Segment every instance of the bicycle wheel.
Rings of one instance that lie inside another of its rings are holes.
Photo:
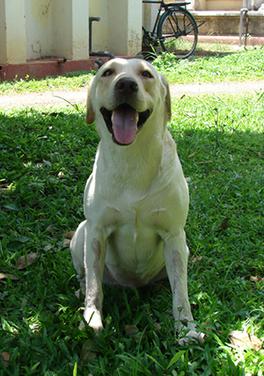
[[[164,13],[159,22],[158,31],[158,37],[160,41],[161,48],[165,51],[169,52],[174,53],[176,57],[181,58],[186,58],[193,54],[195,50],[197,44],[198,36],[198,30],[196,22],[191,14],[187,11],[183,9],[170,9]]]

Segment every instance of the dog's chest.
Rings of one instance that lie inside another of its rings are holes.
[[[108,235],[106,241],[107,248],[106,257],[106,262],[111,270],[115,269],[115,264],[117,269],[132,273],[134,277],[139,275],[140,278],[149,279],[159,272],[164,265],[163,256],[163,242],[160,233],[159,217],[161,212],[164,213],[163,208],[152,207],[148,201],[144,200],[129,205],[128,202],[126,204],[119,201],[118,206],[112,208],[104,218],[109,222],[105,224]]]
[[[121,229],[125,228],[124,234],[127,234],[127,241],[131,244],[137,242],[137,239],[142,238],[150,228],[150,232],[161,237],[168,232],[170,232],[172,227],[176,220],[177,216],[174,212],[179,212],[179,208],[177,208],[177,198],[171,186],[167,186],[164,190],[161,184],[156,184],[154,189],[145,190],[143,192],[132,187],[127,187],[122,190],[112,185],[111,189],[107,189],[107,186],[101,186],[94,190],[87,189],[84,208],[86,217],[98,228],[103,231],[106,237],[113,233],[118,233]]]
[[[163,242],[156,227],[151,224],[150,218],[143,216],[141,211],[138,207],[137,209],[132,209],[119,217],[106,241],[106,264],[114,277],[121,283],[135,285],[140,285],[145,283],[155,277],[164,266],[163,251]]]
[[[105,226],[109,226],[117,231],[124,226],[129,228],[129,232],[131,236],[131,241],[137,241],[136,240],[142,232],[146,233],[146,229],[150,229],[154,233],[158,233],[161,231],[165,230],[165,224],[168,223],[169,211],[166,202],[155,197],[148,196],[138,200],[133,200],[130,195],[124,195],[121,197],[120,195],[118,200],[113,202],[106,208],[102,217]]]

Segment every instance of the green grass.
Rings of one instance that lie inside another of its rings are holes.
[[[243,50],[239,52],[221,52],[213,56],[198,57],[194,59],[177,61],[173,55],[167,54],[159,56],[155,61],[154,64],[163,74],[165,74],[170,83],[218,82],[231,81],[236,81],[257,80],[264,79],[264,48],[259,48],[246,51]]]
[[[91,171],[98,139],[93,126],[86,126],[83,114],[69,109],[36,110],[28,109],[0,113],[1,174],[0,179],[0,271],[16,275],[19,279],[0,282],[1,325],[0,330],[0,354],[7,351],[11,358],[6,366],[0,363],[0,376],[37,375],[53,376],[82,375],[104,376],[159,375],[218,375],[222,376],[263,375],[264,363],[264,350],[237,351],[228,346],[229,331],[245,329],[264,339],[263,282],[252,282],[250,276],[263,277],[264,263],[261,231],[263,227],[263,140],[264,96],[257,95],[244,97],[185,97],[174,102],[170,129],[177,143],[184,170],[189,182],[191,201],[187,232],[191,255],[189,266],[189,293],[195,318],[207,336],[204,346],[179,347],[174,336],[170,289],[166,281],[144,289],[131,289],[105,288],[104,309],[105,330],[97,337],[88,329],[82,332],[78,329],[82,303],[73,294],[78,287],[68,248],[63,247],[64,233],[75,228],[82,219],[82,197],[85,181]],[[40,258],[32,265],[21,271],[16,270],[16,259],[30,252],[37,252]],[[126,333],[125,325],[136,325],[138,330],[133,336]]]
[[[93,74],[92,72],[85,72],[81,72],[71,73],[59,76],[52,77],[48,77],[43,79],[32,79],[30,76],[26,76],[25,79],[21,79],[12,81],[6,81],[0,82],[0,94],[24,93],[29,92],[42,92],[56,90],[77,90],[86,87]]]
[[[161,55],[154,63],[161,73],[165,75],[171,83],[188,83],[211,82],[234,81],[257,80],[264,79],[264,48],[249,49],[247,52],[243,50],[234,52],[232,49],[223,45],[212,46],[208,49],[217,55],[192,58],[189,60],[176,60],[174,56],[169,54]],[[19,80],[12,82],[0,82],[0,94],[20,93],[29,92],[39,92],[55,90],[77,90],[81,88],[86,87],[93,73],[83,72],[79,72],[71,74],[39,80],[32,79],[28,76],[23,80]]]

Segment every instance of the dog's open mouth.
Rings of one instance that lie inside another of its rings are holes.
[[[152,111],[148,110],[141,112],[137,112],[134,108],[127,104],[122,104],[113,110],[111,112],[104,107],[100,110],[103,116],[105,122],[109,131],[112,135],[114,142],[120,145],[129,145],[135,140],[138,130],[142,127],[149,117]]]

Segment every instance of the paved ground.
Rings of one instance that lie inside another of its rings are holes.
[[[77,91],[52,91],[40,93],[15,94],[13,95],[0,95],[0,109],[9,109],[17,107],[52,106],[50,105],[62,106],[69,105],[68,101],[72,104],[85,103],[86,97],[86,89],[82,89]],[[259,81],[236,82],[220,83],[185,84],[171,85],[171,95],[175,97],[185,95],[190,95],[213,94],[217,95],[222,94],[242,94],[248,92],[264,91],[264,80]]]

